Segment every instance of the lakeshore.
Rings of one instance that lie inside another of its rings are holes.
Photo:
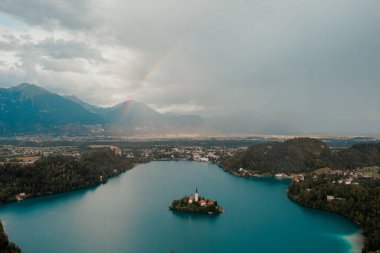
[[[351,248],[349,252],[350,253],[361,253],[364,243],[364,235],[363,237],[362,232],[361,230],[356,233],[351,235],[348,235],[341,237],[350,244]]]
[[[66,252],[69,246],[71,251],[90,252],[119,252],[123,251],[134,252],[149,252],[153,250],[163,252],[195,252],[208,252],[212,251],[227,252],[234,250],[240,252],[283,252],[283,246],[272,245],[268,240],[279,235],[290,252],[303,252],[308,243],[320,242],[318,246],[309,252],[349,252],[350,247],[338,237],[359,231],[357,226],[340,216],[316,210],[303,208],[288,200],[286,196],[287,180],[278,180],[267,178],[245,180],[225,173],[215,165],[195,162],[180,161],[178,162],[154,162],[139,165],[135,168],[95,188],[25,200],[0,207],[0,216],[4,219],[9,238],[27,252],[49,252],[52,248],[56,253]],[[211,219],[207,216],[180,213],[176,214],[167,211],[167,202],[179,195],[185,195],[195,184],[210,196],[219,196],[218,199],[229,212]],[[187,239],[197,242],[190,249],[186,243]],[[337,239],[327,238],[321,234],[335,234]],[[150,233],[160,235],[158,238],[149,236]],[[231,227],[237,232],[231,236]],[[224,241],[231,241],[231,245],[222,243]],[[37,228],[40,233],[31,233]],[[301,245],[297,238],[303,238]],[[146,234],[147,226],[151,232]],[[56,240],[64,237],[65,241]],[[233,245],[240,245],[237,250]],[[107,234],[99,233],[106,230]],[[86,231],[100,231],[94,233]],[[144,238],[144,242],[137,238]],[[40,242],[37,246],[34,241]],[[147,239],[150,243],[146,246]]]

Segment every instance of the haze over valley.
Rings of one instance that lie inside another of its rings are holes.
[[[0,134],[4,136],[15,135],[52,134],[75,135],[104,135],[127,136],[190,136],[199,137],[247,134],[292,134],[297,133],[274,121],[253,114],[248,110],[215,117],[204,117],[197,115],[170,113],[160,113],[145,104],[132,100],[123,102],[111,107],[100,107],[86,103],[74,96],[62,96],[32,84],[24,83],[14,87],[0,89]]]

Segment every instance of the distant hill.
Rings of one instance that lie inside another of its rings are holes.
[[[151,134],[164,133],[170,126],[170,122],[161,114],[144,104],[134,101],[131,100],[118,104],[110,108],[105,108],[101,114],[106,121],[107,122],[105,126],[106,131],[115,134],[125,134],[129,135],[142,134]]]
[[[239,153],[234,156],[223,161],[223,167],[230,169],[236,169],[243,168],[251,170],[256,170],[262,172],[268,172],[273,173],[281,171],[304,171],[310,169],[314,169],[329,166],[335,166],[337,159],[328,146],[323,142],[319,140],[308,138],[297,138],[281,142],[269,142],[251,146],[245,151]]]
[[[170,128],[170,120],[153,109],[142,103],[131,100],[129,100],[108,108],[95,106],[82,101],[74,96],[66,96],[66,98],[80,105],[85,109],[100,116],[103,120],[103,126],[107,134],[120,135],[133,135],[138,134],[161,133]]]
[[[257,171],[261,173],[296,172],[314,170],[319,168],[328,167],[338,169],[344,168],[351,169],[361,166],[369,166],[380,165],[380,143],[362,143],[353,145],[351,148],[340,150],[331,150],[323,141],[310,138],[296,138],[282,142],[271,142],[263,143],[251,146],[246,150],[238,153],[232,157],[227,158],[223,160],[221,165],[228,170],[237,170],[240,168]]]
[[[380,165],[380,145],[379,141],[374,143],[360,143],[352,145],[349,149],[344,149],[338,152],[339,156],[339,163],[343,167],[353,169],[357,167]]]

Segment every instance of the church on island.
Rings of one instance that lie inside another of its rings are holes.
[[[197,187],[194,194],[194,196],[189,196],[188,199],[188,203],[191,204],[194,202],[199,202],[200,206],[204,206],[208,205],[211,206],[216,204],[212,201],[207,201],[203,198],[204,199],[200,199]]]
[[[172,205],[168,207],[170,210],[175,211],[187,212],[196,213],[202,213],[215,214],[224,212],[224,210],[220,207],[218,205],[217,201],[211,200],[212,199],[207,199],[202,196],[199,195],[197,187],[194,194],[195,195],[186,196],[181,199],[175,200],[173,200]]]

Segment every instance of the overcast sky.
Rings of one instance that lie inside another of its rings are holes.
[[[170,111],[208,115],[221,115],[243,110],[262,115],[306,133],[363,133],[380,134],[380,1],[376,0],[210,0],[154,0],[0,0],[0,87],[9,87],[24,82],[34,83],[57,93],[75,95],[87,102],[102,106],[109,106],[128,99],[132,99],[143,102],[162,112]]]

